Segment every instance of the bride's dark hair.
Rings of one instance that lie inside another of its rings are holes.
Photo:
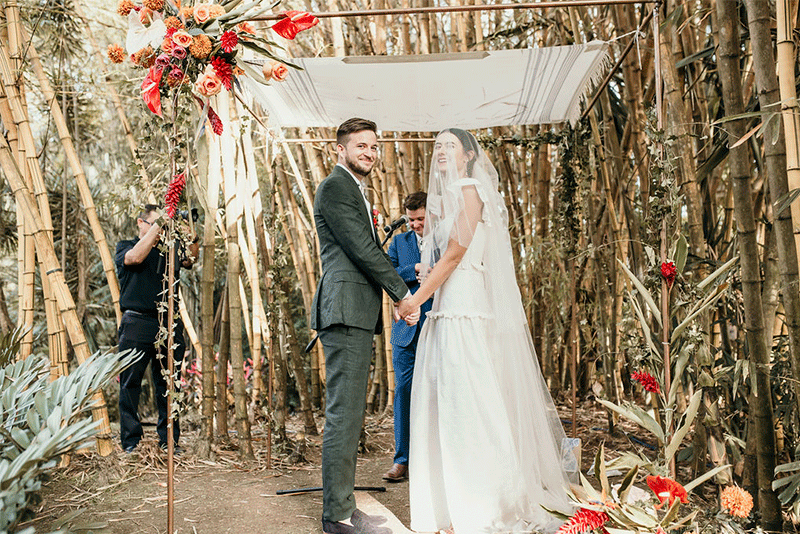
[[[473,151],[474,155],[467,164],[467,172],[468,176],[472,176],[472,172],[479,153],[479,145],[474,135],[464,130],[456,128],[449,128],[442,131],[450,133],[457,137],[461,143],[465,152]]]

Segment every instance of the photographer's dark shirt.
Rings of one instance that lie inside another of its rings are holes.
[[[164,274],[166,270],[166,255],[159,250],[158,245],[154,246],[143,262],[135,265],[125,265],[124,260],[126,253],[134,247],[139,241],[138,237],[131,240],[124,240],[119,242],[116,249],[115,260],[118,278],[120,283],[120,305],[122,312],[130,310],[149,315],[157,315],[157,303],[165,299],[162,293],[167,285],[164,279]],[[176,286],[179,279],[180,266],[176,261]]]

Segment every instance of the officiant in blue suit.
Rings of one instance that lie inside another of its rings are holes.
[[[432,298],[421,307],[420,321],[411,327],[403,320],[393,323],[391,340],[395,378],[394,413],[395,452],[394,463],[390,470],[383,475],[383,479],[393,482],[398,482],[406,479],[408,475],[409,425],[411,391],[417,343],[426,312],[430,311],[432,303]],[[390,245],[388,253],[393,265],[412,293],[416,292],[420,284],[420,241],[423,233],[427,196],[426,192],[414,192],[404,200],[403,206],[408,217],[410,230],[395,237]]]

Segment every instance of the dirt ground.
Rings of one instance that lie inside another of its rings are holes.
[[[181,445],[188,449],[177,460],[175,476],[175,531],[180,534],[220,534],[225,533],[302,534],[319,533],[322,504],[321,492],[281,496],[275,494],[279,490],[321,486],[320,461],[322,437],[297,433],[302,427],[298,419],[291,419],[289,436],[295,443],[294,451],[273,450],[271,470],[266,468],[266,442],[263,428],[253,428],[256,461],[241,463],[234,447],[218,447],[210,460],[199,458],[193,449],[194,435],[182,436]],[[164,533],[167,529],[166,494],[166,455],[158,449],[154,427],[148,426],[136,455],[117,454],[103,459],[94,454],[73,456],[69,467],[58,469],[43,491],[43,500],[37,508],[37,519],[25,525],[42,532],[68,527],[72,532],[143,533]],[[367,451],[359,455],[356,479],[356,485],[386,487],[386,492],[371,492],[372,496],[388,509],[406,526],[409,522],[408,483],[385,483],[380,477],[393,463],[393,431],[391,417],[370,416],[367,420]],[[583,470],[588,469],[601,442],[610,456],[617,450],[634,450],[647,453],[647,447],[628,439],[623,433],[611,438],[605,430],[605,413],[588,403],[579,410],[579,434],[583,440]],[[635,433],[635,427],[622,425],[625,431]],[[306,461],[295,462],[300,450]],[[561,412],[566,422],[572,412]],[[317,417],[317,427],[322,428],[322,417]]]

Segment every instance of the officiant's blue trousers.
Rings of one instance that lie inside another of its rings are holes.
[[[393,462],[397,464],[408,465],[410,431],[410,408],[413,373],[415,362],[415,356],[420,329],[418,328],[413,340],[409,346],[403,347],[392,345],[393,365],[395,377],[394,410],[394,420],[395,454]]]
[[[356,508],[355,498],[353,494],[358,446],[365,412],[367,390],[372,353],[373,331],[341,325],[333,325],[319,331],[319,336],[324,348],[326,367],[326,403],[322,458],[323,508],[322,520],[339,521],[348,519]]]

